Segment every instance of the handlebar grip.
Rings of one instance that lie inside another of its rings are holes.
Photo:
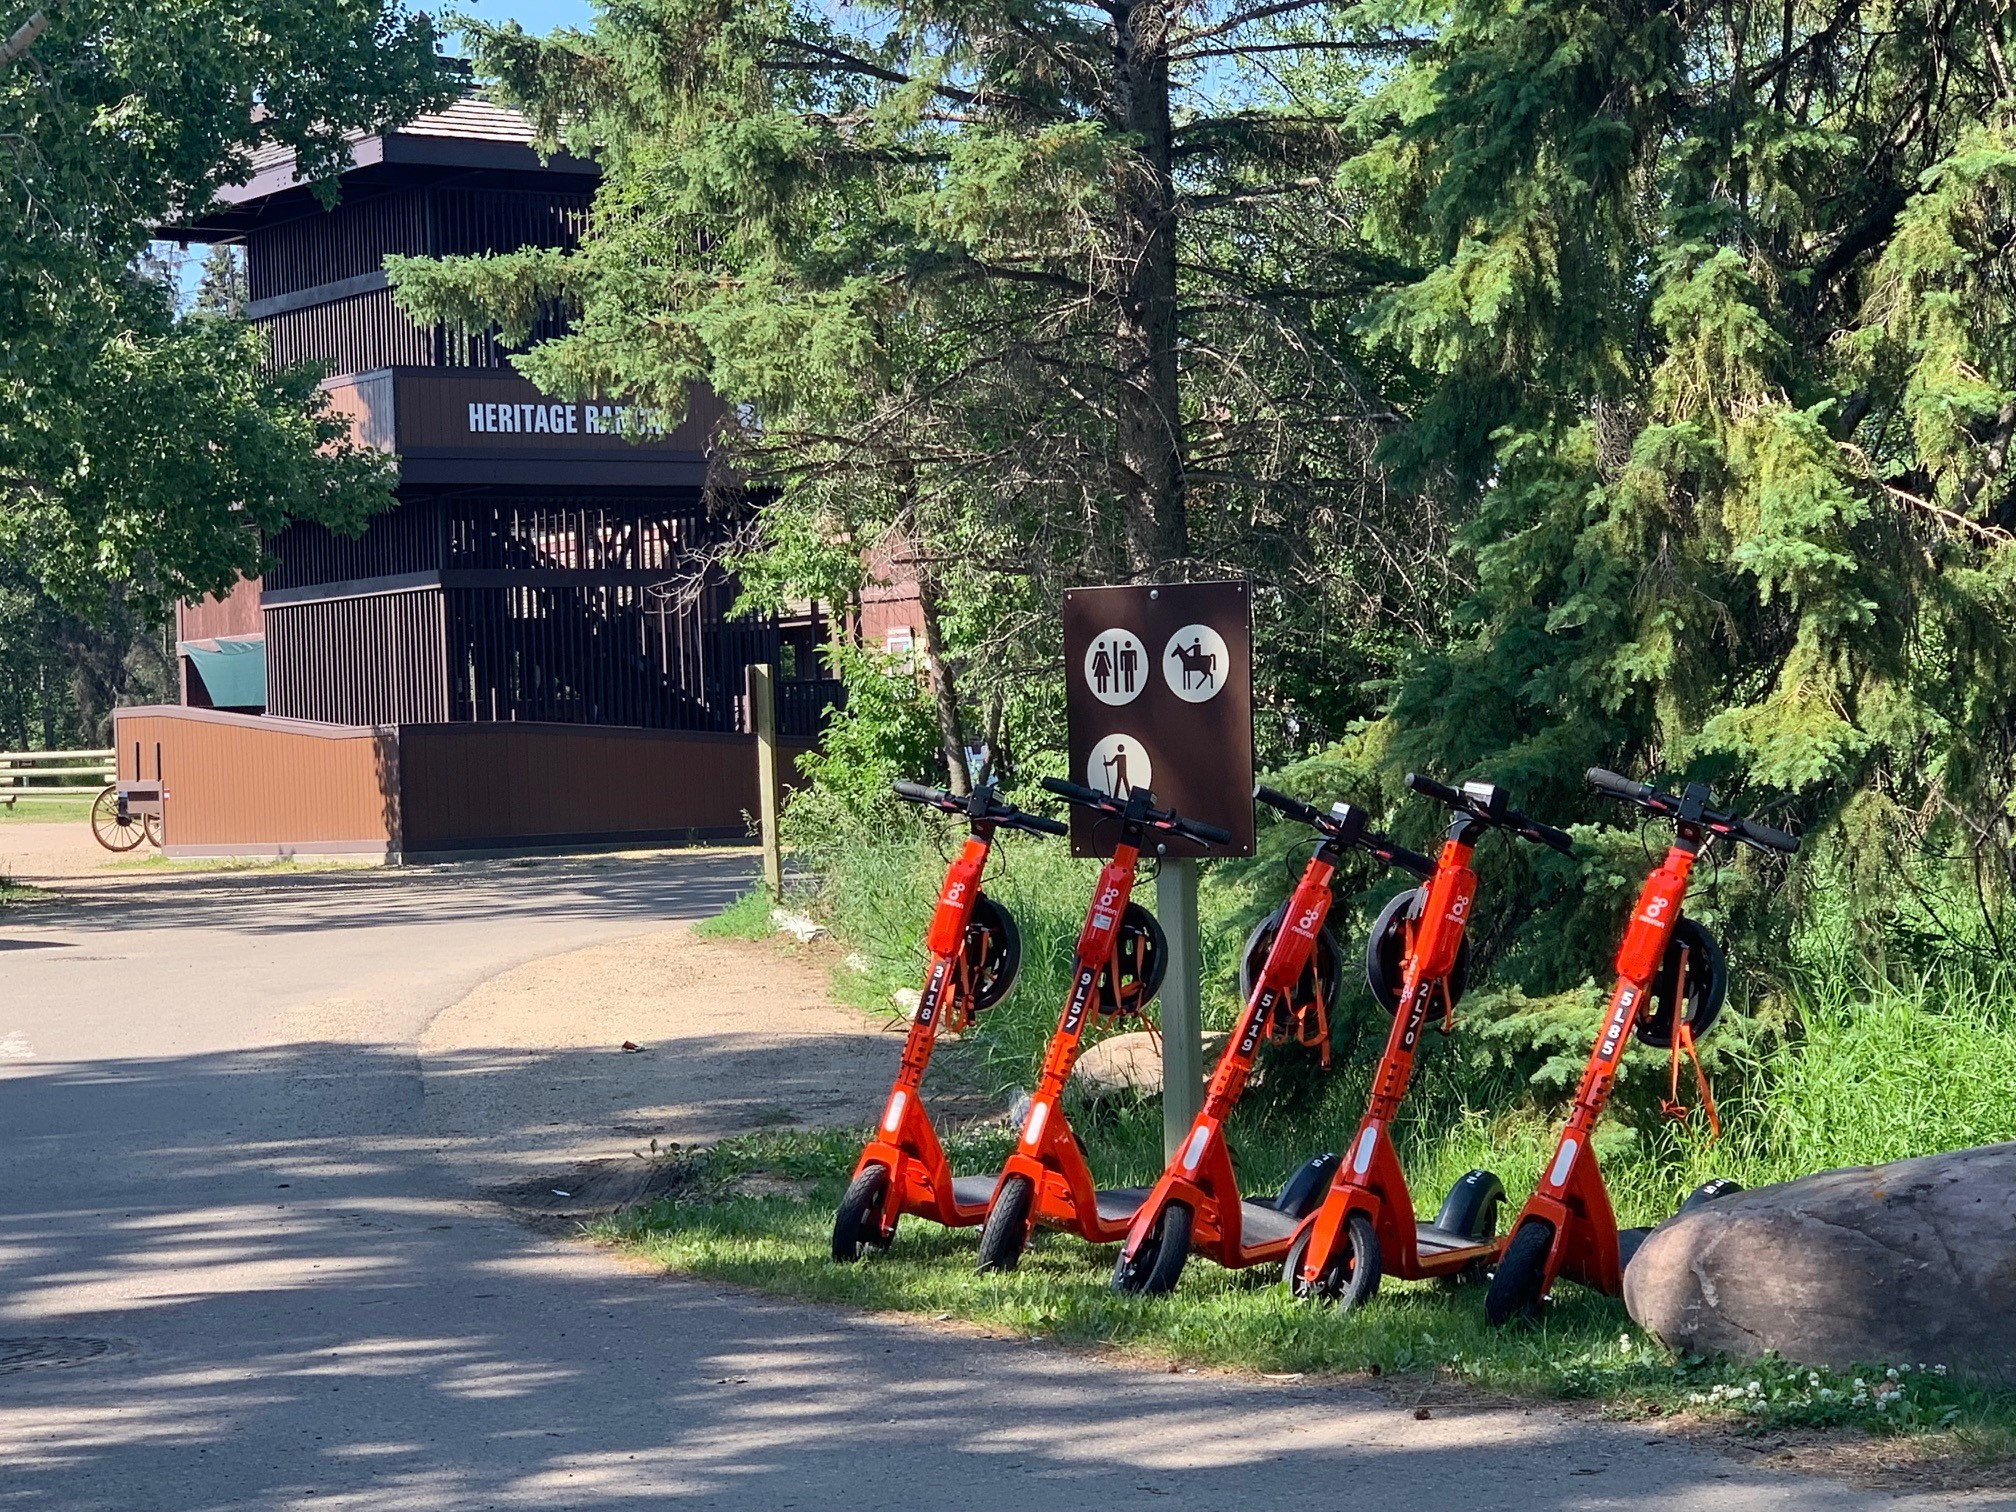
[[[1607,796],[1630,802],[1643,803],[1654,795],[1654,790],[1647,785],[1635,782],[1607,769],[1591,766],[1584,775],[1590,785]]]
[[[1061,821],[1042,816],[1017,811],[1013,824],[1018,827],[1035,832],[1059,837],[1068,836],[1070,832],[1069,825]]]
[[[1116,800],[1101,792],[1063,779],[1046,776],[1040,780],[1040,785],[1050,792],[1078,805],[1110,811],[1118,807]]]
[[[920,784],[899,780],[892,784],[896,796],[910,802],[935,805],[948,801],[952,796],[945,791]]]
[[[1264,785],[1256,784],[1253,790],[1255,800],[1268,804],[1289,817],[1307,825],[1316,826],[1323,817],[1313,806]]]
[[[1463,795],[1458,791],[1419,773],[1410,771],[1403,777],[1403,785],[1410,790],[1433,799],[1451,807],[1463,808],[1467,806]]]
[[[1796,853],[1799,845],[1797,838],[1771,827],[1750,819],[1737,819],[1733,827],[1738,836],[1754,846],[1776,850],[1788,854]]]
[[[1179,833],[1199,842],[1214,845],[1230,845],[1234,837],[1229,831],[1202,822],[1179,818],[1175,826]]]

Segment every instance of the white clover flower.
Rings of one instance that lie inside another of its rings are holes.
[[[1853,1387],[1858,1391],[1866,1389],[1866,1383],[1862,1377],[1856,1377],[1853,1381]]]
[[[1899,1377],[1899,1371],[1895,1366],[1886,1370],[1886,1378],[1891,1381],[1896,1381]],[[1905,1369],[1909,1369],[1908,1365]]]

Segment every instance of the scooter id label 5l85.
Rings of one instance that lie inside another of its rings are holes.
[[[970,835],[946,874],[925,940],[930,959],[919,1004],[906,1037],[898,1073],[875,1131],[859,1157],[852,1180],[836,1214],[831,1249],[836,1261],[856,1260],[863,1244],[884,1249],[892,1242],[900,1216],[911,1213],[950,1227],[972,1227],[984,1222],[995,1185],[994,1176],[953,1176],[920,1093],[939,1031],[949,1021],[956,1030],[1008,994],[1020,963],[1020,940],[1011,915],[981,890],[982,879],[997,829],[1057,836],[1069,833],[1065,825],[1000,802],[994,785],[982,785],[966,798],[920,785],[898,782],[897,797],[967,819]]]

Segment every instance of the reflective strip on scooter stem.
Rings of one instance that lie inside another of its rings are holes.
[[[1564,1140],[1549,1174],[1548,1181],[1550,1185],[1558,1186],[1564,1181],[1578,1149],[1577,1142],[1572,1139]]]
[[[1023,1143],[1033,1147],[1039,1142],[1043,1127],[1047,1120],[1048,1104],[1037,1104],[1031,1111],[1026,1122],[1022,1137]]]
[[[1209,1142],[1210,1128],[1206,1125],[1195,1130],[1189,1139],[1182,1163],[1183,1169],[1187,1172],[1194,1172],[1204,1150]]]
[[[907,1092],[899,1089],[893,1093],[888,1105],[883,1122],[884,1130],[893,1134],[899,1129],[902,1116],[907,1100]]]
[[[1353,1158],[1353,1173],[1361,1176],[1365,1174],[1369,1166],[1376,1139],[1376,1131],[1370,1127],[1363,1131]]]

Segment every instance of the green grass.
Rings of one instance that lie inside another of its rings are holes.
[[[0,824],[25,822],[36,823],[88,823],[92,800],[87,798],[75,800],[36,800],[24,801],[11,805],[0,804]]]
[[[695,933],[706,938],[765,940],[776,935],[776,927],[772,917],[773,903],[767,891],[759,888],[742,895],[720,913],[702,921],[695,926]]]
[[[959,1318],[998,1329],[1169,1360],[1270,1372],[1414,1373],[1522,1395],[1594,1399],[1623,1414],[1685,1413],[1760,1428],[1850,1428],[1916,1435],[1920,1452],[1979,1460],[2016,1455],[2016,1397],[1886,1361],[1840,1375],[1769,1360],[1745,1364],[1677,1358],[1630,1323],[1620,1303],[1563,1284],[1541,1329],[1500,1331],[1484,1324],[1480,1292],[1387,1281],[1374,1305],[1349,1317],[1292,1303],[1270,1274],[1233,1275],[1196,1258],[1173,1299],[1124,1299],[1105,1286],[1113,1252],[1044,1234],[1017,1275],[985,1278],[972,1273],[974,1236],[907,1220],[893,1253],[841,1268],[827,1257],[830,1217],[859,1144],[854,1135],[765,1134],[685,1158],[682,1194],[606,1229],[607,1237],[667,1268],[801,1298]],[[2016,1139],[2016,968],[1959,959],[1902,983],[1810,946],[1777,997],[1778,1026],[1725,1041],[1716,1078],[1725,1134],[1711,1143],[1698,1118],[1682,1126],[1645,1113],[1665,1078],[1664,1058],[1641,1048],[1630,1059],[1632,1087],[1600,1129],[1596,1144],[1620,1224],[1656,1224],[1711,1175],[1760,1186],[1826,1169]],[[1515,1201],[1534,1184],[1558,1131],[1560,1086],[1492,1055],[1481,1016],[1449,1038],[1428,1034],[1395,1139],[1424,1217],[1458,1175],[1478,1165],[1498,1173]],[[986,884],[1022,925],[1025,967],[1015,994],[983,1019],[968,1048],[992,1086],[1028,1085],[1062,993],[1090,864],[1011,840]],[[1245,1188],[1269,1190],[1312,1153],[1345,1143],[1362,1110],[1386,1021],[1360,1000],[1340,1003],[1337,1069],[1323,1077],[1302,1050],[1271,1051],[1230,1128]],[[885,1008],[892,988],[915,985],[938,854],[901,837],[855,851],[812,895],[793,900],[828,920],[853,962],[835,981],[850,1000]],[[1157,1105],[1077,1110],[1073,1122],[1103,1183],[1146,1182],[1162,1165]],[[1204,892],[1210,975],[1206,1022],[1230,1019],[1235,951],[1272,878],[1251,867]],[[1007,1151],[999,1126],[950,1138],[957,1169],[992,1170]],[[752,894],[702,930],[754,939],[772,937],[768,902]],[[758,1170],[812,1184],[807,1200],[738,1194],[737,1178]]]
[[[1277,1374],[1375,1374],[1437,1380],[1521,1396],[1595,1401],[1621,1416],[1694,1415],[1743,1429],[1844,1428],[1930,1438],[1920,1450],[1982,1462],[2016,1448],[2016,1393],[1975,1387],[1930,1370],[1873,1365],[1859,1372],[1810,1371],[1774,1359],[1746,1364],[1676,1357],[1631,1324],[1620,1303],[1564,1283],[1539,1328],[1493,1330],[1482,1316],[1482,1289],[1386,1281],[1374,1302],[1352,1314],[1290,1300],[1273,1270],[1233,1273],[1194,1256],[1176,1293],[1164,1298],[1125,1298],[1106,1285],[1114,1251],[1059,1234],[1039,1233],[1016,1273],[984,1276],[974,1273],[975,1234],[906,1218],[890,1251],[844,1267],[828,1255],[831,1216],[859,1147],[854,1133],[779,1132],[754,1135],[680,1157],[678,1195],[600,1224],[596,1234],[665,1269],[806,1300],[964,1320],[1009,1334],[1111,1350],[1124,1357]],[[956,1170],[989,1170],[1006,1154],[1007,1135],[999,1126],[947,1139]],[[806,1198],[738,1195],[743,1181],[758,1174],[808,1186]]]

